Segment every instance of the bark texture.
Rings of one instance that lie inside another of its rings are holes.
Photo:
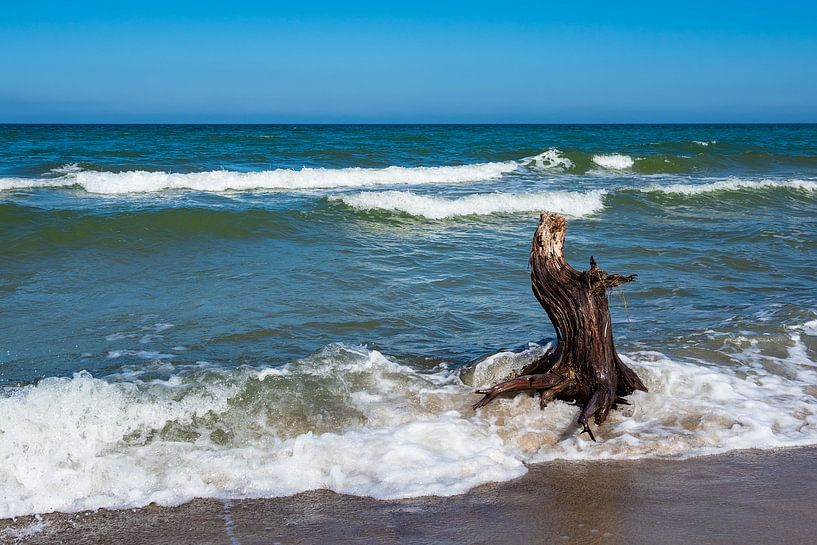
[[[634,280],[636,275],[625,276],[607,273],[598,267],[592,256],[589,270],[580,272],[571,267],[564,259],[563,250],[567,225],[564,216],[544,212],[532,241],[530,259],[532,288],[535,296],[546,312],[556,331],[557,345],[536,361],[524,368],[518,376],[477,392],[484,395],[474,406],[474,410],[482,407],[501,395],[525,391],[537,391],[540,395],[540,405],[543,409],[551,400],[558,399],[574,402],[582,407],[578,420],[584,431],[595,441],[588,422],[592,417],[597,425],[603,423],[612,409],[628,402],[623,398],[637,390],[647,391],[637,374],[621,361],[615,349],[606,290]]]

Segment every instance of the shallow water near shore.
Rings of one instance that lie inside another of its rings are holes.
[[[817,444],[817,275],[817,126],[0,126],[0,489],[0,518],[41,512],[179,504],[195,498],[271,497],[318,489],[385,499],[458,494],[486,482],[512,480],[537,461],[686,457],[745,449]],[[567,259],[581,269],[592,255],[607,272],[638,275],[638,281],[610,294],[617,348],[650,388],[598,429],[598,444],[576,433],[577,408],[557,401],[541,412],[535,399],[523,395],[472,412],[473,387],[490,383],[542,352],[554,333],[530,291],[526,253],[541,209],[568,215]]]

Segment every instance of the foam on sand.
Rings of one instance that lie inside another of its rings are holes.
[[[330,198],[342,202],[348,206],[361,210],[384,210],[404,213],[414,216],[437,220],[455,217],[528,212],[547,210],[575,217],[584,217],[600,211],[603,207],[603,198],[606,193],[602,190],[593,190],[585,193],[565,191],[555,191],[532,193],[493,193],[477,194],[456,198],[446,198],[422,195],[407,191],[365,192],[347,195],[338,195]]]
[[[595,164],[603,168],[611,170],[623,170],[631,168],[634,164],[634,160],[630,156],[621,154],[604,154],[600,155],[593,155],[592,160]]]
[[[26,542],[29,538],[46,530],[49,524],[44,522],[38,513],[32,522],[26,525],[18,527],[7,527],[0,530],[0,543],[13,543],[17,544]]]

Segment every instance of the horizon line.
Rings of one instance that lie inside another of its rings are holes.
[[[290,126],[294,125],[311,126],[569,126],[639,126],[662,125],[712,125],[717,126],[740,125],[817,125],[817,120],[812,121],[694,121],[672,122],[627,121],[615,122],[465,122],[320,122],[313,121],[305,122],[232,122],[222,121],[182,122],[164,121],[160,122],[140,121],[105,121],[101,122],[87,121],[70,122],[66,121],[14,121],[8,122],[0,120],[0,126],[13,125],[17,126],[58,125],[66,126],[71,125],[116,125],[149,126],[174,125],[179,126],[228,126],[232,125],[253,126]]]

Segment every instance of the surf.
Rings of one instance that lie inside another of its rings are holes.
[[[32,385],[5,388],[0,403],[4,439],[0,446],[0,518],[46,512],[181,504],[195,497],[230,498],[282,496],[315,489],[386,499],[459,494],[485,482],[509,480],[523,474],[527,463],[555,460],[632,459],[646,457],[688,457],[745,448],[773,448],[817,443],[817,400],[804,394],[817,377],[817,365],[804,352],[802,336],[814,333],[813,320],[790,329],[787,355],[774,360],[795,373],[788,378],[770,373],[751,348],[739,357],[748,367],[741,371],[672,359],[658,352],[625,352],[626,361],[645,379],[650,391],[635,393],[626,414],[613,413],[603,431],[605,440],[596,444],[571,432],[578,408],[558,401],[539,411],[537,399],[526,395],[503,400],[474,413],[470,408],[473,388],[483,386],[531,361],[545,349],[536,343],[523,350],[498,352],[463,368],[444,364],[425,371],[416,370],[374,349],[333,343],[308,357],[280,366],[227,368],[204,366],[181,367],[165,378],[154,378],[138,368],[99,379],[83,371],[68,377],[51,377]]]
[[[600,211],[604,206],[602,200],[607,191],[601,190],[595,190],[584,193],[565,191],[558,191],[527,193],[484,193],[452,198],[423,195],[405,191],[367,192],[329,197],[330,201],[338,201],[356,210],[365,211],[383,211],[401,213],[426,219],[437,220],[461,217],[527,213],[548,210],[576,217],[584,217]]]
[[[475,182],[495,179],[518,168],[516,161],[495,163],[485,163],[455,166],[424,166],[414,167],[392,166],[380,169],[355,167],[338,169],[320,168],[283,169],[249,172],[241,172],[222,170],[187,173],[132,171],[121,172],[73,171],[56,178],[42,179],[0,178],[0,190],[78,187],[90,193],[110,195],[156,192],[170,190],[190,190],[208,192],[263,190],[300,190],[387,185],[408,185]]]

